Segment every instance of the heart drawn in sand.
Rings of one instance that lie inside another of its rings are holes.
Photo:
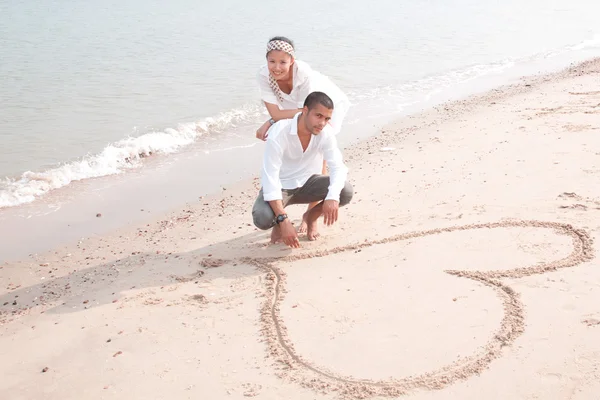
[[[485,370],[492,361],[500,356],[503,348],[510,345],[524,331],[524,310],[518,294],[501,279],[506,278],[519,278],[578,265],[593,258],[592,240],[586,232],[570,225],[553,222],[519,220],[457,226],[402,234],[383,239],[321,251],[278,258],[244,258],[238,261],[256,266],[267,274],[266,285],[266,298],[261,311],[261,320],[271,356],[278,363],[280,377],[318,391],[326,393],[334,392],[345,398],[366,398],[374,396],[396,397],[417,389],[426,390],[441,389],[459,380],[463,380]],[[503,270],[482,271],[444,270],[446,274],[475,281],[492,289],[502,302],[503,314],[500,325],[487,343],[473,353],[432,371],[409,377],[396,377],[385,380],[362,379],[343,375],[324,366],[315,364],[298,353],[288,335],[285,323],[281,316],[280,307],[285,291],[286,273],[277,265],[312,258],[319,258],[342,253],[356,251],[377,245],[387,244],[444,233],[472,230],[496,229],[497,228],[535,228],[548,229],[564,237],[571,238],[573,249],[566,257],[553,261]]]

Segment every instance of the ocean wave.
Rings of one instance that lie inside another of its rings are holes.
[[[600,34],[596,34],[592,37],[594,38],[589,39],[577,44],[570,47],[568,48],[571,50],[581,50],[589,48],[593,48],[600,47]]]
[[[134,137],[128,137],[107,146],[98,154],[88,155],[77,160],[40,172],[25,171],[20,177],[0,179],[0,208],[9,207],[32,202],[37,198],[53,190],[64,187],[75,181],[111,175],[119,174],[142,165],[143,159],[154,154],[165,154],[174,153],[195,142],[201,137],[214,137],[215,133],[232,130],[241,125],[260,122],[266,114],[263,106],[256,104],[234,109],[214,117],[195,122],[181,124],[176,128],[150,132]],[[530,62],[539,59],[554,57],[567,52],[600,47],[600,33],[591,38],[576,44],[519,59],[508,59],[486,64],[476,64],[424,77],[396,86],[385,86],[347,93],[354,109],[358,106],[362,110],[360,117],[392,114],[403,111],[415,105],[427,102],[433,97],[442,92],[467,82],[493,74],[500,74],[518,64]],[[347,124],[356,123],[359,119],[347,120]]]
[[[389,86],[376,88],[362,92],[353,92],[349,93],[350,100],[354,103],[367,101],[385,98],[392,99],[397,108],[396,111],[403,109],[404,107],[414,105],[428,100],[434,95],[444,90],[490,74],[500,73],[516,64],[511,60],[504,60],[502,61],[486,64],[475,64],[470,66],[428,76],[412,81],[404,83],[396,87]]]
[[[128,137],[106,146],[100,153],[85,156],[77,160],[40,172],[27,171],[18,178],[6,178],[0,181],[0,208],[9,207],[29,203],[49,192],[66,186],[73,182],[86,179],[118,174],[142,166],[143,159],[155,154],[167,154],[177,152],[196,141],[204,135],[219,133],[230,128],[234,128],[240,124],[259,121],[261,111],[257,105],[249,105],[244,107],[226,112],[214,117],[206,118],[201,121],[181,124],[175,128],[169,128],[162,131],[151,131],[135,137]]]
[[[434,74],[393,87],[389,86],[374,88],[368,91],[360,92],[352,92],[347,95],[353,103],[366,103],[376,100],[386,99],[386,101],[395,103],[396,111],[400,111],[412,106],[429,101],[432,97],[446,90],[465,83],[494,74],[500,74],[520,64],[524,64],[538,60],[555,57],[569,52],[600,47],[600,34],[596,34],[590,38],[579,43],[520,58],[508,58],[497,62],[476,64],[441,73]]]

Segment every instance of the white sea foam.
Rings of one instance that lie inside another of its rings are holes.
[[[499,75],[519,64],[524,64],[534,61],[558,56],[570,52],[593,48],[600,48],[600,34],[596,34],[591,38],[576,44],[522,58],[506,59],[498,62],[486,64],[477,64],[439,74],[435,74],[394,87],[381,87],[360,93],[356,92],[348,95],[353,102],[368,103],[376,98],[379,103],[376,108],[381,108],[381,98],[394,103],[396,112],[404,110],[411,107],[428,101],[437,94],[461,84],[490,75]]]
[[[258,106],[252,105],[224,113],[212,118],[207,118],[198,122],[181,124],[176,128],[169,128],[162,131],[151,131],[136,137],[128,137],[107,146],[98,154],[88,155],[74,161],[40,172],[27,171],[18,178],[6,178],[0,181],[0,208],[14,206],[31,202],[52,190],[64,187],[75,181],[117,174],[141,166],[144,158],[154,154],[167,154],[179,151],[197,140],[204,135],[214,134],[243,123],[253,122],[257,121],[260,114]]]
[[[381,87],[360,93],[352,91],[349,95],[350,100],[354,103],[360,103],[364,104],[376,99],[378,103],[375,107],[379,110],[383,110],[385,101],[391,104],[389,112],[396,112],[401,111],[408,107],[421,103],[429,101],[432,97],[442,91],[478,78],[492,74],[499,74],[515,65],[515,62],[511,60],[504,60],[499,62],[487,64],[478,64],[454,70],[441,74],[435,74],[394,87]]]
[[[260,122],[264,116],[264,107],[257,105],[248,105],[198,122],[182,124],[175,128],[150,132],[134,137],[128,137],[107,146],[98,154],[88,155],[77,160],[40,172],[27,171],[17,178],[0,179],[0,208],[13,206],[31,202],[52,190],[67,186],[72,182],[85,179],[117,174],[140,166],[144,158],[154,154],[167,154],[176,152],[196,141],[202,136],[209,137],[216,133],[235,128],[240,125]],[[440,74],[431,75],[394,87],[382,87],[348,93],[351,102],[361,107],[361,117],[395,113],[417,104],[426,102],[439,93],[460,84],[492,74],[500,74],[514,65],[534,59],[554,57],[566,52],[600,47],[600,33],[580,43],[522,59],[508,59],[488,64],[478,64]],[[358,121],[349,119],[346,124],[351,124]]]
[[[589,39],[570,47],[569,49],[572,50],[581,50],[589,48],[593,48],[600,47],[600,34],[596,34],[592,37],[594,38]]]

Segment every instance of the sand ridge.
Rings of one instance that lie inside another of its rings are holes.
[[[495,359],[500,356],[504,347],[511,345],[524,330],[524,309],[517,292],[500,280],[504,278],[518,278],[574,266],[593,259],[593,241],[586,231],[565,223],[531,220],[506,220],[498,222],[458,225],[423,231],[409,232],[381,239],[338,247],[331,249],[281,257],[256,258],[244,257],[238,261],[256,266],[267,274],[265,293],[266,297],[260,312],[263,334],[267,341],[269,354],[278,366],[278,377],[325,394],[333,392],[344,398],[362,399],[374,396],[396,397],[417,389],[437,390],[480,373]],[[285,323],[280,315],[280,304],[284,297],[286,273],[276,264],[321,257],[383,244],[456,231],[522,227],[550,229],[559,235],[571,237],[573,249],[567,257],[542,264],[505,270],[481,271],[448,270],[443,272],[459,277],[475,280],[493,289],[502,300],[504,313],[500,326],[486,345],[470,356],[460,358],[453,363],[420,375],[396,379],[375,381],[341,375],[305,359],[294,350],[294,345],[288,335]],[[207,263],[220,265],[233,260],[210,259]]]

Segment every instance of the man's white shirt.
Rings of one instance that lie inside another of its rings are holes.
[[[342,154],[338,147],[336,137],[328,125],[317,135],[313,135],[305,152],[304,153],[297,131],[299,112],[291,119],[284,119],[277,122],[269,129],[263,161],[261,176],[261,182],[263,189],[263,196],[265,201],[282,200],[282,189],[295,189],[301,187],[313,175],[322,173],[323,159],[327,162],[330,172],[330,183],[326,200],[334,200],[339,201],[340,193],[345,185],[348,170],[343,161]]]

